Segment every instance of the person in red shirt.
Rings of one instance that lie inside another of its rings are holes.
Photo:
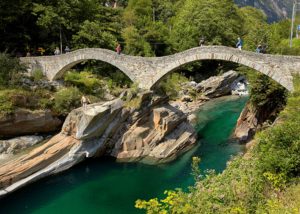
[[[121,49],[122,51],[121,46],[118,42],[118,44],[116,48],[116,52],[119,54],[121,54]]]

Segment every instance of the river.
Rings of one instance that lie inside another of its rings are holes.
[[[193,184],[190,165],[192,156],[197,156],[201,157],[200,167],[203,171],[207,169],[214,169],[220,173],[226,166],[226,162],[234,155],[243,152],[244,146],[230,139],[231,134],[238,117],[248,98],[228,97],[224,97],[209,102],[199,109],[197,126],[196,126],[199,137],[199,143],[201,144],[171,163],[155,166],[151,166],[138,163],[116,163],[113,159],[107,158],[92,159],[80,164],[65,172],[43,179],[17,191],[0,200],[0,214],[25,214],[29,213],[40,214],[80,214],[84,213],[111,214],[125,214],[144,213],[134,208],[134,203],[136,199],[149,199],[155,197],[160,197],[165,189],[173,189],[178,187],[184,189]]]

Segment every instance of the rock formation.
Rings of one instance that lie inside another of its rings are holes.
[[[47,111],[42,110],[32,111],[24,109],[18,109],[12,114],[7,115],[0,117],[0,136],[6,137],[10,137],[24,135],[29,135],[39,133],[47,133],[51,132],[56,131],[61,127],[62,123],[59,119],[54,116],[53,115],[50,110],[45,110]]]
[[[123,100],[119,99],[107,102],[89,105],[85,111],[81,108],[73,110],[68,116],[60,133],[41,146],[33,150],[28,154],[19,157],[0,166],[0,196],[12,191],[26,184],[51,174],[65,170],[71,167],[86,158],[103,155],[111,155],[122,161],[134,161],[141,160],[148,163],[153,163],[164,162],[172,160],[179,154],[190,148],[196,141],[195,132],[192,126],[188,123],[185,114],[166,103],[167,99],[154,96],[149,91],[140,95],[142,109],[125,108]]]
[[[229,71],[220,76],[215,76],[203,81],[196,86],[197,91],[200,92],[207,97],[212,98],[214,98],[231,94],[231,88],[232,85],[240,75],[237,72],[233,71]]]
[[[241,113],[236,126],[234,133],[234,137],[235,137],[241,142],[247,142],[252,139],[252,138],[255,134],[256,131],[258,127],[258,118],[257,111],[253,108],[249,102],[245,107]]]
[[[166,105],[162,107],[154,108],[149,114],[143,115],[138,119],[116,144],[113,151],[113,155],[120,160],[132,161],[141,160],[148,163],[166,162],[174,159],[181,153],[190,148],[196,141],[195,133],[193,128],[187,121],[186,115],[170,105]]]

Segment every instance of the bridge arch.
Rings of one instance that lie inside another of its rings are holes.
[[[46,76],[50,81],[59,79],[63,77],[66,72],[76,65],[82,62],[90,60],[95,60],[107,63],[117,68],[125,74],[131,81],[136,82],[136,79],[129,68],[124,62],[127,62],[123,58],[123,56],[120,56],[114,52],[109,50],[97,48],[84,48],[86,49],[81,49],[70,52],[65,54],[53,56],[33,57],[29,57],[21,58],[21,61],[30,64],[31,68],[29,69],[32,70],[35,68],[41,68]]]
[[[293,79],[292,74],[289,69],[284,69],[284,66],[282,66],[281,62],[275,63],[279,59],[274,60],[272,55],[257,54],[257,53],[242,51],[232,48],[215,48],[212,46],[207,49],[203,48],[194,48],[174,55],[168,56],[168,59],[164,59],[164,61],[168,61],[167,65],[158,72],[152,79],[152,84],[149,88],[154,88],[165,76],[171,73],[181,67],[190,63],[199,61],[210,60],[214,60],[231,62],[246,66],[268,76],[278,83],[284,87],[289,90],[293,90]],[[274,63],[271,62],[274,61]]]

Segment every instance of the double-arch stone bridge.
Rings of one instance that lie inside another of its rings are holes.
[[[166,75],[184,65],[195,61],[206,60],[220,60],[238,63],[254,69],[268,76],[289,90],[293,91],[293,74],[300,74],[300,57],[293,56],[271,55],[254,53],[254,52],[243,51],[233,48],[221,46],[204,46],[191,49],[172,55],[161,57],[141,57],[124,55],[120,55],[110,50],[95,48],[80,49],[69,53],[55,56],[25,57],[21,58],[21,61],[28,64],[30,72],[38,68],[42,70],[46,77],[51,81],[57,79],[62,78],[66,71],[67,71],[75,65],[86,60],[99,60],[110,64],[118,68],[126,74],[133,82],[138,83],[139,88],[150,89]]]

